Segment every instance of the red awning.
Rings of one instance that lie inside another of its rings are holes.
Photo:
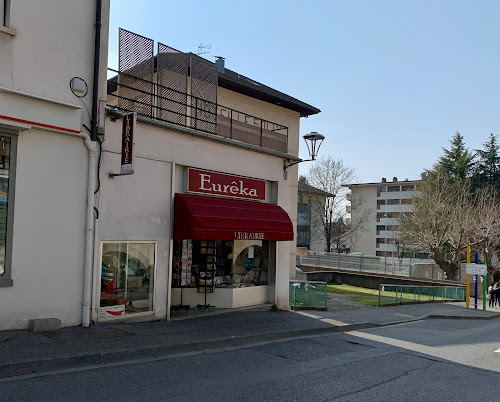
[[[288,215],[281,207],[271,204],[218,198],[185,194],[175,194],[174,239],[237,240],[264,240],[277,241],[294,239],[292,223]]]

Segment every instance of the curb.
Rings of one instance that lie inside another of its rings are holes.
[[[452,316],[448,315],[431,314],[412,319],[396,321],[382,324],[370,323],[363,323],[340,326],[278,332],[238,337],[221,338],[207,341],[166,346],[155,346],[131,349],[118,349],[110,351],[87,353],[82,353],[57,357],[6,363],[0,363],[0,378],[6,378],[34,374],[47,373],[55,371],[92,366],[97,366],[112,363],[126,362],[148,358],[155,358],[180,355],[187,353],[205,352],[215,349],[225,349],[244,346],[248,346],[261,343],[312,336],[326,335],[395,325],[430,319],[453,319],[490,320],[500,317],[500,313],[492,315],[480,317],[461,315]]]
[[[260,343],[318,335],[324,335],[379,327],[380,324],[362,323],[350,325],[270,333],[240,337],[221,338],[207,341],[166,346],[155,346],[143,348],[126,349],[101,352],[83,353],[52,358],[45,358],[6,363],[0,363],[0,378],[14,377],[24,375],[44,373],[59,370],[121,362],[132,361],[141,359],[180,355],[185,353],[204,352],[214,349],[225,349],[233,347],[245,346]]]

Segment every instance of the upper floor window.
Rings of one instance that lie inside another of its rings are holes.
[[[388,186],[388,187],[387,191],[390,192],[399,192],[400,190],[400,186]]]
[[[6,17],[6,0],[0,0],[0,26],[6,26],[5,15]]]
[[[400,204],[400,200],[398,199],[390,199],[388,200],[387,201],[387,205],[398,205]]]
[[[0,0],[0,26],[3,27],[9,27],[10,2],[10,0]]]
[[[386,186],[379,186],[378,188],[377,186],[377,191],[378,193],[382,192],[386,192]]]

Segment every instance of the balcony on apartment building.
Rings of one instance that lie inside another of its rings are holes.
[[[108,80],[108,110],[122,112],[137,112],[138,116],[155,121],[224,138],[228,140],[243,143],[281,153],[288,153],[288,127],[216,103],[200,97],[159,84],[155,73],[153,82],[128,73],[108,68],[109,73],[114,73],[114,77]]]

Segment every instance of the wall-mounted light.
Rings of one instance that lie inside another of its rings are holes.
[[[305,160],[301,160],[290,162],[290,159],[284,159],[284,179],[287,180],[287,168],[302,162],[310,161],[314,161],[318,154],[321,145],[325,137],[317,132],[312,132],[303,136],[305,142],[307,146],[310,159]]]
[[[86,83],[86,81],[79,77],[75,77],[70,80],[70,88],[74,95],[80,98],[85,96],[88,92],[88,87]]]

